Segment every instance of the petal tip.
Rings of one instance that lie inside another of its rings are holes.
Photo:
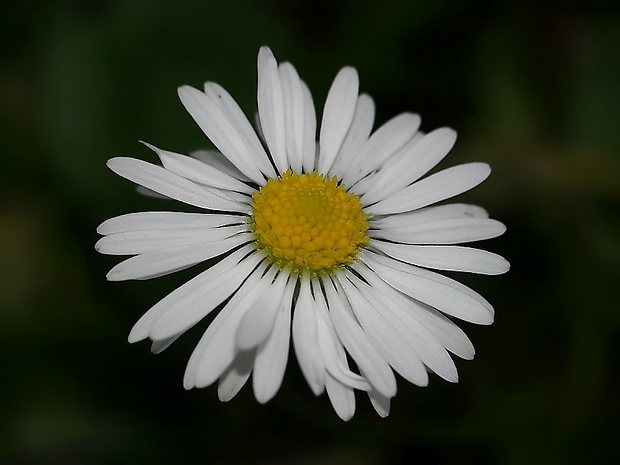
[[[259,48],[259,56],[267,54],[273,55],[273,53],[270,47],[265,45],[264,45]]]
[[[140,328],[136,328],[136,326],[134,326],[130,332],[127,339],[130,344],[133,344],[141,341],[147,338],[147,336],[144,331]]]
[[[190,375],[186,372],[186,373],[183,379],[183,388],[186,390],[190,390],[196,387],[195,377],[194,377]]]
[[[113,269],[106,274],[106,278],[108,281],[115,282],[123,281],[123,280],[122,276],[118,275],[120,274]]]

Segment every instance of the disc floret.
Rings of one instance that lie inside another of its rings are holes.
[[[301,175],[289,170],[278,178],[270,178],[266,185],[253,194],[252,228],[256,238],[257,246],[266,252],[271,261],[283,267],[289,267],[300,271],[307,270],[313,273],[330,272],[353,262],[360,249],[369,239],[366,233],[368,226],[368,218],[364,213],[358,196],[347,192],[336,176],[329,178],[315,171]]]

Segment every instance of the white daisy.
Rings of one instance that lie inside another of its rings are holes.
[[[115,173],[153,192],[203,209],[204,213],[156,212],[133,213],[106,220],[97,230],[104,236],[95,246],[100,253],[133,256],[113,267],[107,276],[112,281],[155,278],[209,260],[214,264],[155,304],[133,327],[128,341],[152,340],[152,352],[159,352],[214,310],[219,310],[190,357],[184,378],[185,389],[206,387],[217,381],[220,400],[231,400],[251,375],[255,396],[261,404],[271,399],[280,388],[286,367],[291,337],[301,370],[316,396],[325,390],[338,416],[347,421],[355,412],[354,390],[365,391],[379,415],[386,416],[397,387],[394,371],[414,385],[426,386],[429,371],[453,383],[459,377],[450,353],[471,360],[475,351],[469,339],[451,318],[487,325],[493,323],[493,308],[479,293],[430,269],[492,274],[506,273],[510,264],[500,256],[483,250],[455,245],[500,236],[506,228],[478,206],[458,203],[435,205],[479,185],[491,173],[488,164],[470,162],[423,177],[451,150],[457,135],[451,128],[441,128],[426,134],[419,131],[420,116],[409,113],[400,114],[372,132],[375,105],[369,95],[359,94],[357,70],[347,66],[338,73],[327,96],[317,140],[317,123],[312,95],[290,62],[278,64],[269,48],[263,47],[258,55],[258,118],[261,140],[233,98],[218,83],[206,82],[202,91],[185,85],[178,90],[183,105],[220,152],[205,151],[186,156],[147,145],[160,157],[163,167],[132,158],[112,158],[107,164]]]

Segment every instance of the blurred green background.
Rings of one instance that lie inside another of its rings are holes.
[[[3,1],[0,13],[0,463],[7,464],[320,464],[509,464],[620,463],[620,447],[617,441],[619,372],[620,182],[620,14],[605,2],[463,1],[138,1],[27,1]],[[315,398],[292,361],[279,394],[266,405],[258,405],[248,385],[230,404],[219,404],[215,388],[185,392],[181,381],[186,361],[208,320],[160,355],[150,355],[147,343],[130,346],[125,339],[133,323],[153,304],[195,273],[195,269],[149,282],[107,283],[104,274],[118,259],[95,254],[96,226],[107,217],[138,210],[183,208],[172,203],[143,197],[104,166],[108,157],[126,155],[155,160],[139,139],[173,151],[186,152],[210,145],[177,100],[176,87],[211,80],[224,84],[249,115],[255,111],[256,53],[262,44],[270,45],[279,59],[293,62],[321,107],[334,74],[345,64],[358,67],[362,90],[376,98],[379,124],[403,110],[421,113],[425,132],[446,124],[459,130],[459,140],[446,165],[469,161],[487,161],[494,169],[491,179],[459,200],[481,204],[509,226],[507,234],[484,245],[512,262],[512,270],[503,277],[459,277],[489,299],[498,311],[493,327],[462,325],[478,349],[475,361],[457,361],[462,381],[455,386],[434,377],[424,390],[401,381],[389,418],[379,419],[364,396],[359,396],[356,416],[347,424],[336,418],[326,397]]]

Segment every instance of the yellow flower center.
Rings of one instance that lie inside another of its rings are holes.
[[[358,196],[346,192],[343,186],[339,184],[336,176],[330,179],[315,172],[300,175],[289,170],[277,179],[269,179],[266,185],[253,194],[253,213],[251,223],[258,247],[264,250],[272,261],[282,267],[287,266],[299,271],[326,272],[353,262],[361,246],[369,240],[366,234],[368,223]]]

